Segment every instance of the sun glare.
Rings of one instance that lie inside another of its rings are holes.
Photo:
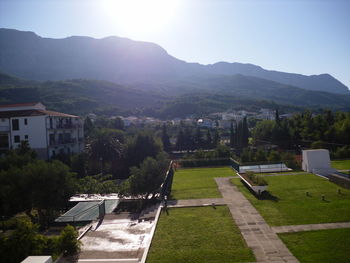
[[[116,26],[129,34],[138,34],[140,33],[145,34],[157,32],[165,28],[170,21],[174,16],[178,8],[179,2],[178,0],[108,0],[106,1],[101,1],[106,14]]]

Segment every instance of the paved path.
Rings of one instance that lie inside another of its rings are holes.
[[[230,183],[230,177],[223,177],[221,178],[215,178],[218,187],[229,209],[247,244],[254,252],[257,262],[288,262],[292,263],[299,262],[292,254],[258,212],[243,195],[238,189],[238,188]]]
[[[214,198],[210,199],[198,199],[180,200],[169,200],[167,204],[167,205],[169,208],[174,207],[186,207],[205,206],[211,206],[214,202],[216,206],[217,205],[225,205],[226,203],[224,199],[222,198]]]
[[[303,231],[307,231],[318,230],[329,229],[348,228],[350,228],[350,222],[341,222],[337,223],[333,223],[315,224],[298,225],[278,226],[272,227],[272,230],[276,233],[298,232]]]

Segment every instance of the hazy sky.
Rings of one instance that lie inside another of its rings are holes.
[[[43,37],[60,38],[75,35],[84,35],[99,38],[112,35],[126,37],[136,40],[155,42],[167,50],[169,54],[186,61],[209,64],[221,61],[251,63],[268,69],[312,75],[313,74],[330,73],[350,88],[350,0],[255,0],[230,1],[226,0],[181,0],[177,1],[157,0],[42,0],[0,0],[0,27],[32,31]]]

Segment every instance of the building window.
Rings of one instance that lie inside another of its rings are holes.
[[[15,135],[14,137],[14,141],[15,143],[19,143],[20,141],[20,136],[19,135]]]
[[[19,130],[19,119],[12,119],[12,130]]]
[[[9,147],[8,136],[7,134],[0,134],[0,148],[7,148]]]
[[[28,125],[28,120],[26,119],[24,119],[24,124],[27,125]]]
[[[25,135],[25,140],[28,140],[28,135]]]

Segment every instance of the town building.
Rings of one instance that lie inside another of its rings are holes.
[[[46,110],[45,106],[39,102],[35,103],[31,103],[0,105],[0,152],[4,152],[8,150],[17,148],[21,143],[21,141],[28,141],[29,145],[37,154],[39,159],[50,159],[59,154],[69,154],[82,152],[84,149],[84,141],[83,122],[80,117],[64,113]]]
[[[199,127],[204,128],[214,128],[215,126],[215,122],[209,119],[198,119],[197,124]]]

